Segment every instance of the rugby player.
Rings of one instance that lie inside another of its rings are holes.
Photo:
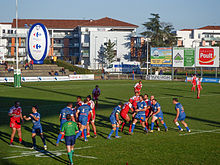
[[[197,99],[200,99],[200,92],[202,88],[201,83],[201,78],[198,78],[197,81]]]
[[[177,98],[173,98],[173,104],[177,105],[175,107],[176,112],[177,112],[176,116],[174,120],[174,124],[179,128],[179,131],[183,131],[183,130],[180,126],[178,122],[179,121],[182,123],[188,132],[192,132],[191,131],[188,126],[186,122],[184,121],[186,117],[186,114],[185,114],[183,106],[182,107],[181,103],[179,103]]]
[[[16,101],[13,107],[11,107],[8,113],[8,115],[10,118],[10,126],[12,130],[11,136],[10,145],[13,145],[13,142],[16,131],[17,129],[19,139],[19,143],[22,143],[22,139],[21,126],[21,121],[23,124],[22,109],[20,106],[20,102]]]
[[[121,118],[122,116],[123,121],[121,129],[121,132],[123,132],[124,127],[127,121],[129,123],[129,128],[130,126],[131,124],[131,120],[129,116],[128,117],[129,108],[133,113],[134,111],[132,107],[132,101],[130,98],[128,103],[127,101],[122,108],[121,112],[120,113]],[[130,131],[130,127],[129,129],[129,133]]]
[[[146,115],[145,117],[145,112],[147,109],[147,105],[145,101],[144,100],[144,96],[142,95],[140,95],[140,100],[137,104],[137,109],[135,111],[136,114],[134,118],[131,130],[131,131],[130,135],[131,133],[132,135],[135,127],[135,125],[139,119],[141,122],[141,124],[145,131],[148,132],[148,130],[146,126],[145,125],[145,119]]]
[[[163,124],[164,128],[165,126],[165,131],[168,131],[168,129],[163,119],[163,113],[160,105],[155,98],[154,100],[153,98],[152,103],[152,109],[153,113],[151,123],[151,129],[150,131],[152,134],[154,126],[154,122],[158,119],[160,120],[161,124]]]
[[[195,93],[196,82],[197,78],[195,73],[192,78],[191,82],[193,86],[192,85],[191,91],[194,91]]]
[[[94,133],[94,138],[97,138],[96,130],[95,121],[95,103],[94,103],[92,99],[91,101],[91,96],[90,95],[86,97],[88,98],[86,98],[88,102],[88,104],[91,108],[93,113],[93,118],[91,118],[91,112],[88,117],[87,128],[87,137],[90,137],[90,127],[89,123],[91,123]]]
[[[68,114],[66,116],[67,121],[63,124],[61,130],[61,134],[65,135],[65,142],[67,150],[69,160],[71,164],[72,165],[73,165],[73,162],[72,157],[74,153],[74,148],[76,136],[76,133],[78,133],[78,130],[77,123],[73,121],[71,121],[71,116],[72,115]]]
[[[63,124],[67,121],[66,116],[68,114],[72,115],[71,116],[71,120],[74,121],[75,121],[74,116],[72,109],[73,107],[73,103],[68,103],[66,107],[62,109],[59,116],[60,122],[60,131],[61,129]],[[58,147],[60,140],[64,138],[64,135],[63,134],[59,134],[57,140],[56,144]]]
[[[95,108],[98,108],[98,97],[100,96],[101,92],[101,91],[98,85],[96,85],[92,92],[92,96],[94,101],[95,101]]]
[[[77,133],[76,138],[77,139],[82,133],[83,132],[85,136],[84,135],[85,139],[85,142],[89,141],[88,140],[86,136],[87,130],[87,126],[88,116],[90,112],[91,114],[92,119],[93,117],[93,115],[92,110],[90,106],[87,104],[89,103],[87,99],[85,99],[84,102],[84,104],[78,108],[76,115],[76,117],[77,117],[80,124],[80,131]]]
[[[135,94],[137,91],[140,95],[140,92],[142,88],[142,84],[141,79],[139,82],[135,84],[134,89]]]
[[[135,111],[136,108],[137,110],[137,103],[138,103],[140,99],[139,93],[140,92],[136,91],[134,96],[129,99],[132,100],[132,105]]]
[[[118,106],[116,107],[115,107],[110,116],[110,121],[112,125],[112,129],[110,133],[107,138],[107,139],[111,139],[111,136],[114,132],[115,130],[115,138],[120,138],[120,136],[118,136],[118,132],[121,121],[120,122],[119,116],[121,109],[123,105],[124,104],[120,102]]]
[[[39,133],[41,138],[44,145],[44,150],[47,150],[46,142],[43,134],[42,126],[40,122],[40,113],[36,112],[38,111],[38,107],[39,106],[35,105],[33,106],[32,107],[32,112],[29,117],[24,116],[23,118],[28,121],[31,120],[32,120],[33,125],[32,130],[32,139],[33,145],[32,149],[36,149],[36,138],[35,140],[36,134],[38,134]]]

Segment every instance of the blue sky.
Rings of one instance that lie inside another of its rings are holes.
[[[150,13],[159,13],[161,17],[161,21],[168,22],[172,23],[176,29],[189,28],[196,28],[208,25],[220,25],[220,14],[219,10],[220,4],[220,0],[107,0],[109,1],[103,0],[45,0],[18,0],[19,4],[19,18],[62,19],[96,19],[104,17],[109,17],[135,24],[140,26],[138,32],[145,30],[141,25],[144,21],[145,23],[150,16]],[[5,22],[12,21],[13,18],[15,18],[15,0],[0,0],[0,22]]]

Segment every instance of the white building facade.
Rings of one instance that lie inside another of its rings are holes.
[[[15,25],[15,20],[11,23],[0,23],[0,58],[4,58],[4,60],[14,60],[15,56],[16,48],[15,49],[16,41],[16,35],[18,35],[19,55],[20,60],[27,58],[26,43],[26,39],[29,29],[33,24],[37,23],[41,23],[45,25],[48,29],[50,35],[51,41],[51,45],[49,53],[49,56],[56,56],[61,59],[68,61],[74,64],[83,64],[86,68],[93,69],[101,69],[100,64],[98,58],[98,54],[103,48],[108,40],[115,43],[115,47],[114,47],[116,58],[115,56],[115,60],[125,61],[130,59],[130,37],[135,36],[137,26],[132,24],[106,17],[101,19],[95,20],[49,20],[41,19],[37,20],[33,19],[18,19],[18,33],[16,32]]]
[[[178,42],[177,46],[181,46],[190,48],[191,47],[208,46],[212,46],[220,42],[220,26],[206,26],[201,28],[195,29],[183,29],[176,32],[178,38]]]

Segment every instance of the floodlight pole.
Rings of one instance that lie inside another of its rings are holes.
[[[16,0],[16,73],[18,76],[18,0]]]

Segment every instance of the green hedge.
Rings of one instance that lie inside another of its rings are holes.
[[[69,69],[68,70],[73,72],[74,71],[78,74],[91,74],[90,70],[78,67],[71,64],[62,60],[58,59],[56,63],[59,67],[64,67],[65,69]],[[46,59],[44,60],[44,64],[52,64],[50,60]]]

